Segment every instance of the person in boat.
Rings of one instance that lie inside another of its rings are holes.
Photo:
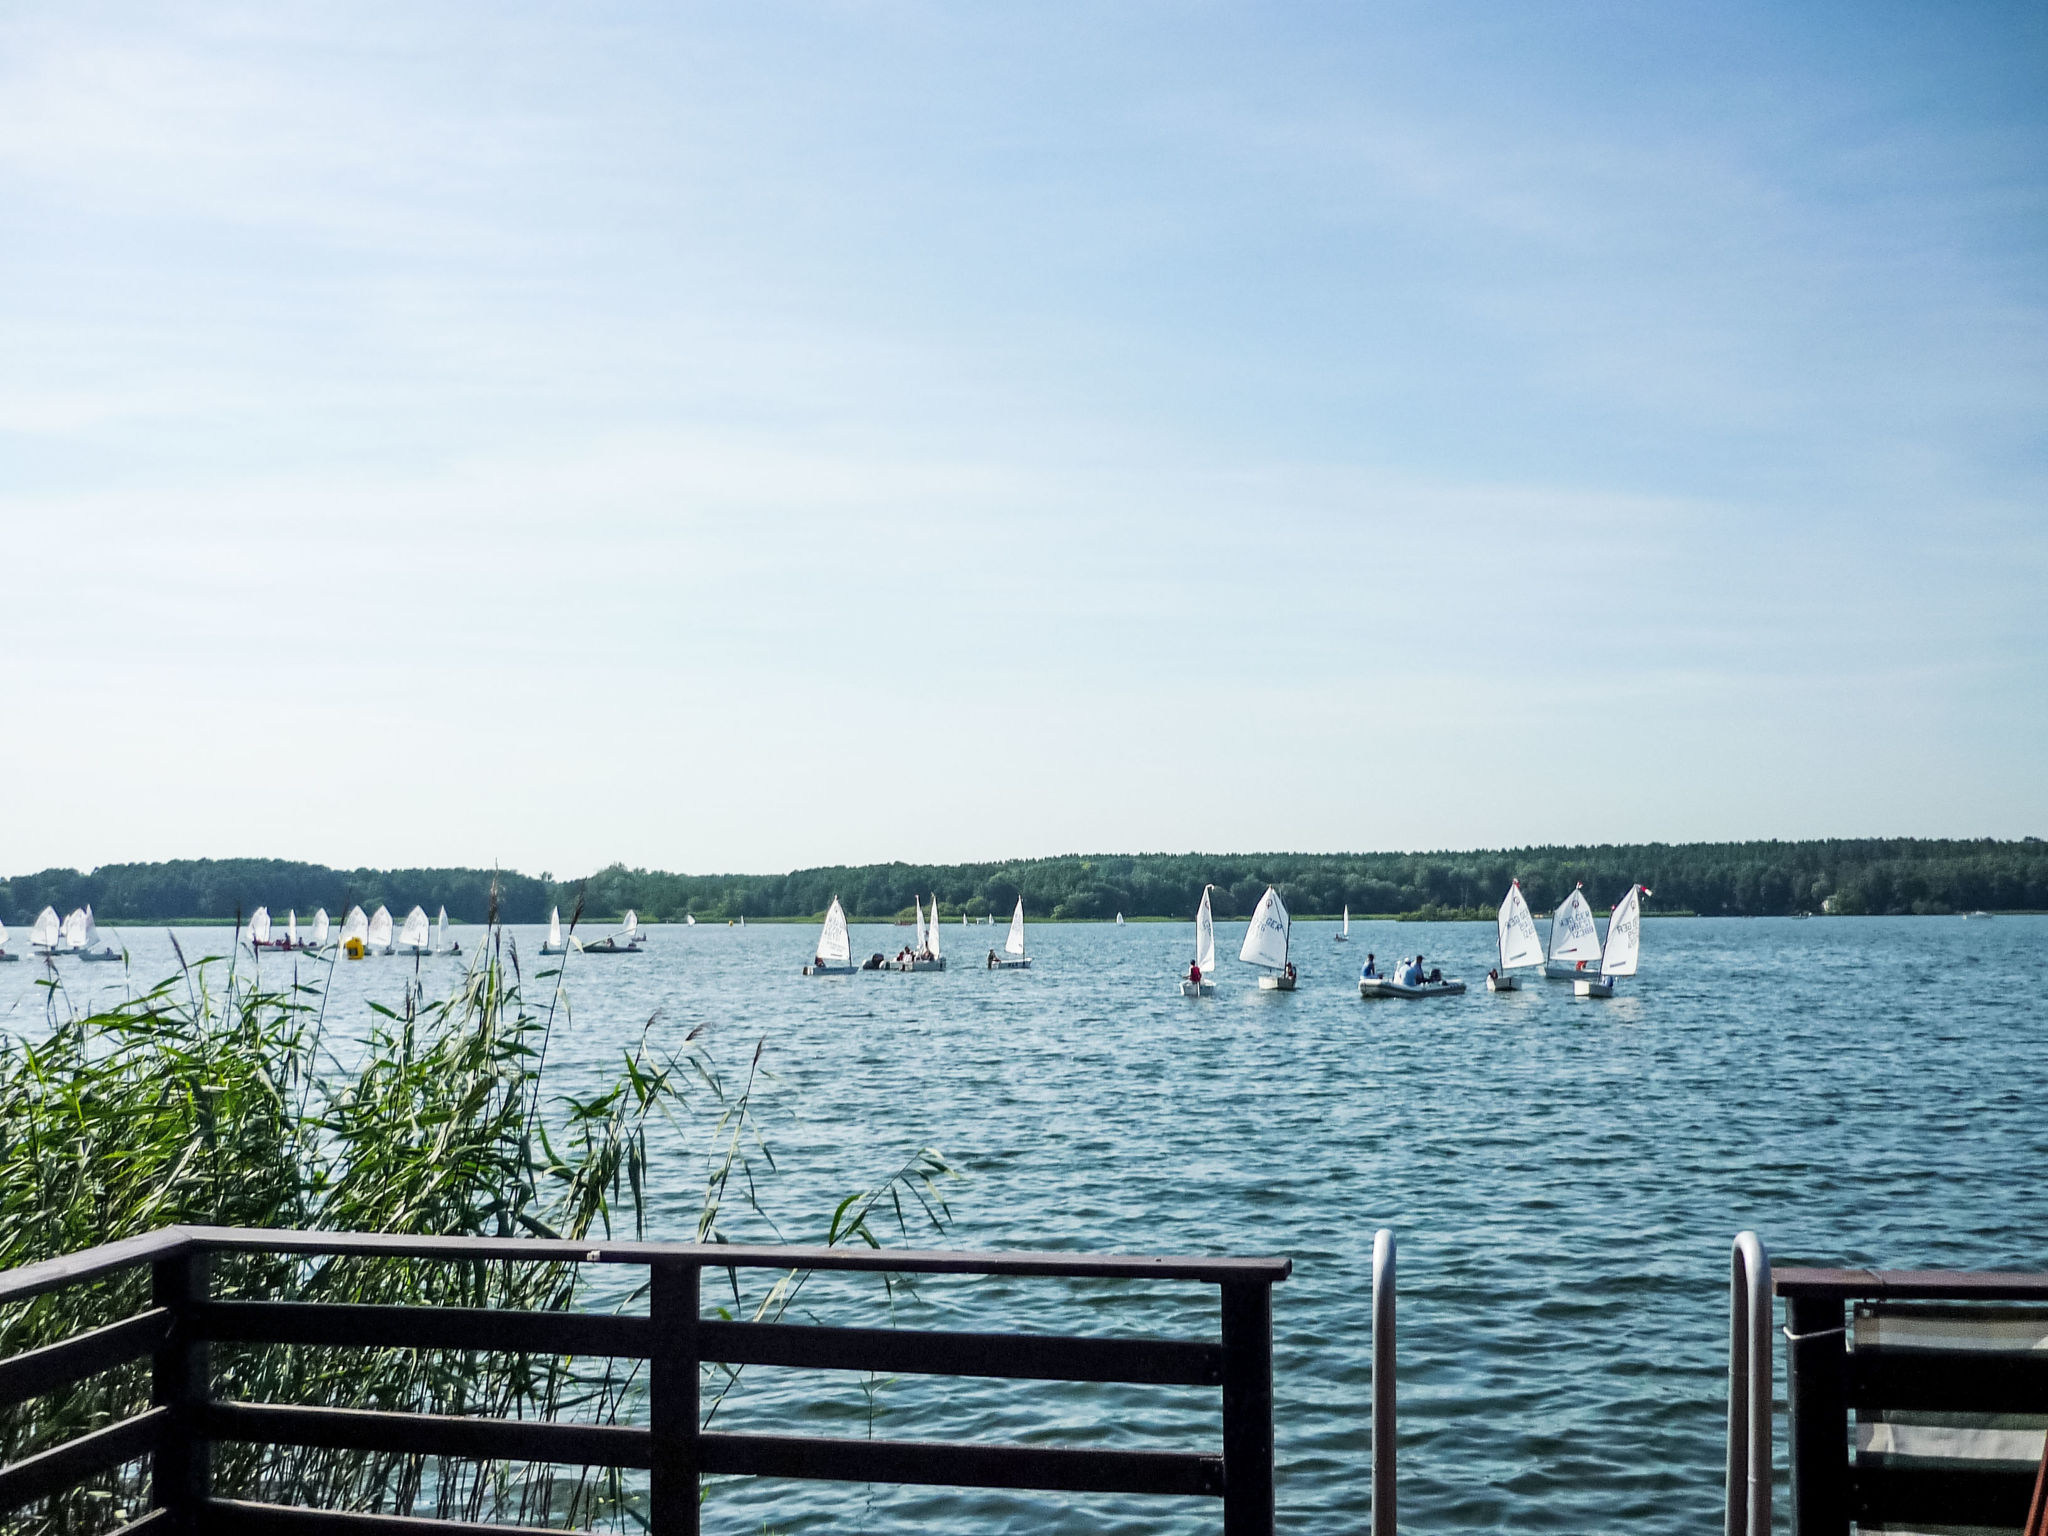
[[[1284,976],[1291,983],[1296,980],[1296,969],[1290,960],[1284,967]]]
[[[1422,957],[1419,953],[1408,965],[1401,978],[1404,985],[1419,986],[1423,983]]]
[[[1376,967],[1376,957],[1370,951],[1361,972],[1361,979],[1378,979],[1378,973]]]
[[[1201,969],[1198,963],[1191,962],[1187,975],[1187,979],[1198,986],[1203,979]]]
[[[996,952],[992,947],[988,952],[987,968],[996,968]]]

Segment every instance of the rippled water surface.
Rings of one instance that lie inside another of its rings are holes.
[[[1920,1267],[2048,1265],[2048,1012],[2042,1000],[2048,919],[1651,920],[1642,976],[1606,1003],[1536,979],[1520,994],[1488,995],[1489,926],[1357,923],[1346,946],[1323,924],[1296,925],[1301,991],[1258,994],[1248,969],[1228,963],[1214,1000],[1176,995],[1192,925],[1034,926],[1029,973],[980,969],[992,930],[947,930],[949,972],[804,980],[811,928],[659,928],[644,955],[573,958],[566,981],[574,1019],[556,1048],[566,1087],[595,1080],[654,1014],[658,1037],[705,1025],[729,1074],[763,1041],[768,1137],[778,1166],[761,1195],[788,1240],[817,1241],[834,1204],[929,1144],[959,1167],[948,1234],[912,1233],[919,1245],[1289,1255],[1296,1272],[1275,1294],[1279,1506],[1285,1530],[1359,1531],[1369,1510],[1369,1269],[1375,1227],[1400,1234],[1401,1523],[1410,1530],[1701,1531],[1719,1520],[1728,1241],[1754,1226],[1779,1260]],[[1193,1449],[1216,1443],[1214,1392],[914,1380],[872,1384],[759,1371],[725,1412],[732,1425],[850,1434]],[[705,1529],[1216,1530],[1214,1504],[733,1482],[714,1489]],[[899,1321],[937,1327],[1215,1335],[1215,1295],[1199,1286],[929,1282],[898,1303]],[[1420,948],[1475,990],[1443,1002],[1360,1001],[1353,980],[1368,948],[1386,958]],[[332,1016],[359,1030],[364,996],[395,1001],[411,963],[384,960],[337,968]],[[698,1205],[700,1164],[673,1147],[658,1167],[660,1235],[685,1236]],[[881,1293],[866,1283],[805,1294],[806,1311],[829,1321],[880,1321]],[[44,1006],[29,963],[0,969],[0,1027],[29,1028]],[[137,978],[155,979],[172,963],[162,931],[127,931]],[[65,965],[72,989],[121,985],[118,968]],[[897,948],[905,930],[855,928],[856,951]],[[452,983],[459,960],[424,964],[430,993]],[[529,970],[538,931],[518,932]]]

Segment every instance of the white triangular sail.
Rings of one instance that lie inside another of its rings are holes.
[[[1240,961],[1275,970],[1283,969],[1288,962],[1289,916],[1276,888],[1269,886],[1256,907],[1240,952]]]
[[[930,920],[927,933],[927,942],[930,955],[934,958],[940,957],[939,912],[939,905],[934,892]]]
[[[4,951],[8,935],[8,931],[4,923],[0,921],[0,951]]]
[[[1343,906],[1341,934],[1348,939],[1350,927],[1348,904]]]
[[[550,950],[559,950],[562,946],[562,930],[558,908],[551,908],[546,945]]]
[[[272,929],[271,919],[267,907],[259,906],[249,919],[248,929],[251,942],[256,945],[264,945],[270,941]]]
[[[1024,905],[1020,897],[1015,906],[1004,948],[1007,954],[1022,958],[1025,954],[1025,924]]]
[[[1595,918],[1581,890],[1576,888],[1566,901],[1558,906],[1552,918],[1548,956],[1549,960],[1570,963],[1598,960],[1602,952]]]
[[[289,947],[294,949],[298,948],[298,933],[296,925],[295,908],[288,912],[286,941]]]
[[[697,920],[693,914],[686,914],[684,921],[686,926],[697,926]]]
[[[440,951],[447,949],[447,915],[445,905],[439,906],[436,923],[435,950]]]
[[[622,927],[623,935],[630,940],[638,939],[639,935],[639,924],[636,910],[628,909],[625,914]]]
[[[1640,885],[1632,885],[1628,893],[1614,908],[1610,918],[1606,940],[1601,959],[1600,972],[1603,979],[1636,974],[1640,948],[1640,930],[1641,924],[1640,895],[1643,889]]]
[[[76,909],[64,919],[61,932],[62,947],[75,950],[83,947],[87,928],[87,921],[85,909]]]
[[[329,918],[324,908],[316,910],[313,926],[312,946],[316,949],[325,948],[329,930]]]
[[[399,931],[398,940],[399,947],[410,950],[425,950],[430,947],[431,933],[429,922],[422,908],[416,904],[408,913]]]
[[[827,966],[843,966],[851,963],[851,944],[846,917],[839,899],[835,895],[826,915],[815,956]]]
[[[915,929],[915,953],[922,954],[926,948],[926,936],[924,916],[920,897],[914,895]]]
[[[31,944],[46,949],[54,949],[61,940],[61,923],[53,907],[46,906],[36,919],[30,931]]]
[[[100,945],[101,936],[98,930],[91,905],[89,903],[83,910],[84,923],[79,945],[83,949],[90,949]]]
[[[1516,880],[1500,906],[1497,921],[1500,970],[1504,971],[1518,967],[1539,964],[1545,958],[1544,949],[1536,929],[1531,911]]]
[[[1213,975],[1216,967],[1215,935],[1210,892],[1210,887],[1205,885],[1196,919],[1196,933],[1195,964],[1205,977]]]
[[[338,938],[339,944],[345,948],[351,941],[362,942],[368,939],[368,920],[360,905],[355,905],[350,908],[344,919]]]
[[[370,919],[365,943],[372,949],[389,950],[392,940],[393,920],[386,906],[381,904],[378,910]]]

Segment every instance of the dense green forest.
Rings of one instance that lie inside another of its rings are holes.
[[[102,922],[229,919],[265,904],[276,914],[386,904],[399,914],[415,903],[473,923],[486,920],[494,894],[501,919],[544,922],[551,904],[609,922],[631,906],[648,922],[817,916],[836,894],[854,918],[895,918],[917,897],[938,896],[944,915],[1005,914],[1020,895],[1034,916],[1062,919],[1189,917],[1209,884],[1218,917],[1246,916],[1268,883],[1277,884],[1296,914],[1451,914],[1495,907],[1511,878],[1519,878],[1534,908],[1543,912],[1580,882],[1602,910],[1637,880],[1652,887],[1651,911],[1754,916],[1830,910],[1846,914],[2048,909],[2048,843],[2030,837],[2019,842],[1892,839],[1538,848],[1435,853],[1074,856],[955,865],[892,864],[809,869],[776,875],[682,875],[612,866],[582,880],[549,881],[515,873],[468,869],[336,870],[317,865],[257,859],[108,865],[89,873],[53,869],[0,882],[0,918],[23,925],[45,904],[63,911],[89,902]]]

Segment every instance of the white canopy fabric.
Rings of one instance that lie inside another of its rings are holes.
[[[815,957],[828,965],[845,965],[851,962],[850,937],[846,918],[840,900],[835,896],[827,912]]]
[[[1592,961],[1600,958],[1601,946],[1594,916],[1581,890],[1575,889],[1568,899],[1557,908],[1552,919],[1549,950],[1550,960],[1567,962]]]
[[[1284,968],[1288,960],[1289,916],[1275,887],[1269,887],[1255,909],[1240,952],[1240,961],[1275,970]]]
[[[1517,881],[1513,883],[1500,908],[1498,922],[1500,966],[1504,970],[1541,963],[1544,958],[1544,948],[1538,935],[1530,909]]]
[[[1640,885],[1632,885],[1629,891],[1613,909],[1601,960],[1600,973],[1603,978],[1636,975],[1640,949],[1640,932],[1641,924],[1640,895],[1643,889]]]

